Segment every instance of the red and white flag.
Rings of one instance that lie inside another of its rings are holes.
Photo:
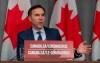
[[[74,48],[77,48],[80,44],[82,42],[82,38],[80,28],[78,14],[76,4],[76,0],[57,0],[55,3],[55,4],[51,18],[50,24],[50,28],[55,28],[59,29],[60,34],[62,38],[62,40],[67,40],[75,42],[74,43]],[[81,58],[75,59],[78,60],[84,60],[85,58],[84,54]]]
[[[92,60],[94,61],[98,61],[96,60],[100,59],[100,0],[97,0],[96,12],[95,16],[95,20],[94,24],[95,22],[94,26],[94,30],[93,28],[94,34],[93,32],[93,37],[92,50]]]
[[[27,12],[28,10],[31,6],[30,0],[9,0],[8,3],[8,7],[7,12],[5,25],[4,34],[2,46],[1,57],[1,61],[8,61],[12,59],[12,58],[16,56],[16,52],[17,40],[17,35],[18,33],[27,29],[31,27],[31,23],[29,22]]]

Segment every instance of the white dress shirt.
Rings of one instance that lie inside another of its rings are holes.
[[[41,34],[42,40],[46,40],[46,34],[44,28],[43,28],[40,30]],[[32,28],[33,33],[35,41],[36,40],[38,40],[38,36],[39,36],[37,32],[38,32],[36,29]]]

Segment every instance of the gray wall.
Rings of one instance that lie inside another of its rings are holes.
[[[0,53],[1,55],[1,48],[3,36],[4,25],[5,21],[7,8],[8,0],[0,0]],[[0,57],[1,57],[2,56],[0,56]]]
[[[79,14],[79,16],[81,27],[83,39],[84,40],[88,41],[88,44],[91,44],[92,36],[93,21],[94,21],[95,10],[96,0],[75,0],[78,2],[76,2]],[[54,0],[31,0],[32,5],[40,4],[44,7],[45,7],[47,15],[46,13],[47,20],[46,18],[46,24],[44,25],[48,26],[49,24],[49,22],[52,11],[54,3]],[[1,45],[3,33],[4,26],[6,14],[8,0],[0,0],[0,53],[1,51]],[[89,60],[91,60],[91,55],[86,55],[86,58]]]
[[[92,39],[93,27],[95,14],[96,2],[96,0],[76,0],[77,2],[76,1],[77,5],[79,16],[81,27],[82,32],[83,40],[86,40],[88,44],[92,44]],[[86,54],[86,58],[89,60],[91,60],[92,56],[91,58],[91,54],[87,55]]]

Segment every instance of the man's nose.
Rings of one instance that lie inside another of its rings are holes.
[[[39,19],[43,19],[43,16],[39,16]]]

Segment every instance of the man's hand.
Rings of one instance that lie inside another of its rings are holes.
[[[87,45],[86,42],[87,41],[83,41],[79,46],[77,49],[77,53],[82,54],[89,54],[91,51],[91,45]]]

